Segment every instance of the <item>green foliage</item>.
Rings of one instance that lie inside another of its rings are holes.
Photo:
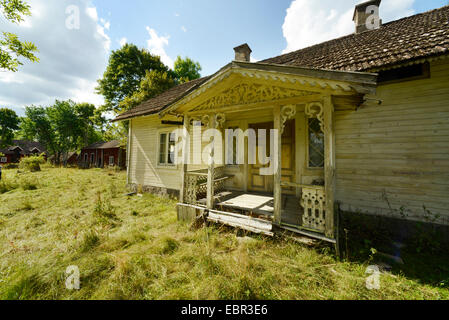
[[[167,72],[155,71],[147,71],[145,76],[141,82],[138,90],[131,96],[124,99],[120,104],[120,108],[123,112],[131,109],[137,106],[143,102],[156,96],[162,93],[171,88],[175,85],[175,81]]]
[[[184,60],[179,55],[174,63],[174,71],[179,83],[183,83],[200,78],[201,77],[200,72],[202,68],[199,62],[195,62],[187,56]]]
[[[19,66],[24,64],[20,60],[21,57],[33,62],[40,61],[34,54],[38,51],[36,46],[32,43],[27,41],[20,41],[17,35],[9,32],[2,32],[3,37],[0,37],[0,69],[3,69],[15,72],[17,71]],[[0,13],[2,13],[5,19],[13,23],[18,24],[23,21],[25,16],[30,16],[31,14],[29,5],[24,0],[0,0]]]
[[[19,129],[20,120],[16,113],[13,110],[5,108],[0,108],[0,148],[6,147],[12,144],[12,141],[14,137],[14,132]]]
[[[22,120],[21,133],[22,137],[29,140],[37,140],[46,146],[51,155],[55,155],[58,163],[60,156],[66,154],[71,151],[79,149],[91,143],[102,140],[102,134],[97,131],[98,115],[94,105],[85,103],[77,104],[71,100],[63,101],[56,100],[54,104],[48,107],[34,106],[26,107],[25,116]]]
[[[148,71],[152,71],[169,72],[168,67],[163,64],[158,56],[153,55],[145,49],[140,49],[135,45],[131,44],[127,44],[119,49],[112,52],[110,56],[108,66],[104,74],[102,79],[98,80],[97,92],[105,97],[105,105],[102,111],[112,111],[118,114],[124,111],[119,103],[126,98],[132,96],[139,88],[140,83]]]
[[[19,168],[25,170],[27,170],[31,172],[37,172],[41,171],[41,169],[40,165],[45,163],[45,159],[43,154],[42,154],[38,156],[33,156],[25,157],[20,160]]]

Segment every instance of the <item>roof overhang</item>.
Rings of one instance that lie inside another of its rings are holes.
[[[237,75],[242,78],[258,80],[263,80],[287,84],[292,85],[312,91],[351,95],[352,94],[356,95],[375,94],[377,85],[377,74],[373,73],[337,71],[271,64],[234,61],[224,67],[215,74],[207,81],[200,85],[194,90],[187,93],[175,102],[159,112],[159,116],[162,117],[168,114],[177,114],[179,109],[181,109],[198,97],[224,81],[228,78]]]

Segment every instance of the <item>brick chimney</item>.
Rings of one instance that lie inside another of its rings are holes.
[[[251,55],[252,51],[250,47],[249,47],[247,43],[246,43],[234,48],[235,54],[235,61],[248,62],[250,62]]]
[[[355,8],[353,19],[355,23],[355,33],[358,34],[367,31],[378,29],[382,25],[382,21],[379,16],[379,8],[382,0],[372,0],[365,2],[358,5]]]

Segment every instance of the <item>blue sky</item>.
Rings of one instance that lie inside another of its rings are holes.
[[[177,55],[188,56],[199,61],[203,67],[203,75],[209,75],[233,59],[232,47],[248,42],[252,49],[254,58],[263,59],[280,54],[287,47],[287,42],[283,35],[283,26],[286,15],[286,10],[293,4],[291,0],[166,0],[133,0],[129,1],[115,0],[93,0],[99,11],[99,15],[111,22],[111,26],[109,34],[112,40],[112,49],[116,49],[120,46],[118,41],[125,36],[129,42],[145,47],[148,36],[147,26],[157,31],[159,36],[169,37],[169,44],[166,48],[166,52],[173,60]],[[415,12],[422,12],[445,5],[448,1],[440,0],[418,0],[413,3],[412,7]],[[334,6],[338,8],[339,1],[334,1]],[[309,2],[319,2],[314,0]]]
[[[95,94],[96,80],[100,78],[106,67],[110,51],[119,48],[125,41],[149,49],[152,53],[160,55],[163,61],[170,66],[178,55],[187,56],[201,63],[203,67],[202,75],[211,75],[234,58],[233,47],[247,42],[253,50],[252,58],[256,61],[299,49],[317,43],[354,32],[352,18],[353,8],[360,0],[206,0],[26,0],[31,4],[33,16],[19,26],[15,26],[0,19],[0,30],[15,32],[24,40],[33,41],[39,49],[40,62],[36,64],[25,63],[17,73],[0,72],[0,105],[12,108],[22,115],[26,105],[48,105],[56,99],[72,99],[79,102],[90,102],[99,105],[103,102],[102,97]],[[381,18],[386,22],[449,4],[447,0],[383,0],[380,12]],[[67,28],[67,8],[74,4],[80,11],[80,28],[74,29]]]

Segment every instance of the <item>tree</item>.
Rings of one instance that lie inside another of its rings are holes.
[[[104,74],[102,79],[98,80],[97,92],[105,97],[105,104],[102,109],[104,111],[112,111],[118,114],[123,112],[122,108],[120,104],[125,98],[130,97],[139,89],[140,83],[145,76],[147,71],[160,71],[170,73],[169,68],[162,63],[159,57],[153,55],[144,49],[139,49],[136,45],[130,44],[126,44],[125,46],[111,53],[109,60],[108,66]]]
[[[129,110],[135,107],[143,102],[156,96],[162,93],[176,85],[175,81],[168,72],[164,72],[158,71],[152,70],[154,71],[147,71],[145,77],[141,82],[138,90],[131,96],[124,99],[120,104],[120,108],[124,111]]]
[[[12,110],[5,108],[1,108],[0,111],[0,148],[10,146],[14,137],[14,131],[19,130],[19,126],[20,120],[16,113]]]
[[[2,32],[2,37],[0,37],[0,69],[3,69],[16,72],[19,66],[24,64],[19,60],[21,56],[29,61],[36,62],[40,60],[33,54],[38,51],[36,47],[33,43],[25,41],[20,41],[17,35],[9,32]],[[24,16],[30,16],[31,14],[29,5],[24,0],[0,0],[0,11],[6,20],[18,24],[24,20]]]
[[[199,62],[195,62],[187,56],[184,60],[179,55],[174,64],[174,71],[177,79],[179,83],[183,83],[200,78],[201,77],[200,72],[202,68]]]

